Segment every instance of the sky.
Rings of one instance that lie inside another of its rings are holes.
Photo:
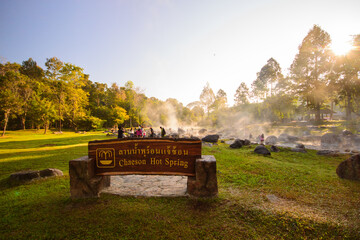
[[[91,81],[124,86],[127,81],[131,81],[144,92],[147,97],[155,97],[161,100],[175,98],[185,105],[199,99],[202,90],[208,82],[215,94],[220,88],[227,93],[229,107],[233,104],[235,91],[243,81],[249,86],[256,79],[256,75],[270,58],[274,58],[280,65],[285,76],[298,51],[298,47],[315,23],[329,33],[334,45],[341,46],[349,42],[352,35],[360,34],[360,0],[354,0],[190,0],[26,0],[0,0],[0,62],[14,62],[21,63],[29,58],[34,59],[43,69],[47,58],[56,57],[62,61],[82,67],[85,73],[90,75]]]

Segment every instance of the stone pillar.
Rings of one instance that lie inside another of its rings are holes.
[[[187,188],[187,192],[190,196],[195,197],[212,197],[217,196],[218,192],[217,178],[216,171],[216,158],[212,155],[203,155],[201,159],[197,159],[195,165],[196,177],[188,177]]]
[[[99,197],[100,191],[104,188],[110,186],[110,176],[96,176],[94,172],[94,168],[95,164],[94,159],[89,158],[88,156],[84,156],[69,162],[70,187],[71,198],[84,198]]]

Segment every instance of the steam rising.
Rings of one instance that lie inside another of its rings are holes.
[[[148,124],[156,129],[161,126],[165,127],[168,135],[174,134],[179,137],[188,137],[195,136],[201,138],[209,134],[219,134],[221,139],[248,139],[254,142],[258,142],[258,135],[264,134],[266,138],[272,135],[278,137],[283,134],[296,138],[297,141],[279,142],[275,145],[287,147],[295,147],[296,144],[300,143],[304,144],[306,148],[319,150],[325,148],[321,144],[321,137],[328,132],[334,132],[338,134],[342,141],[340,144],[329,146],[330,150],[337,150],[341,152],[360,151],[360,136],[354,135],[350,137],[341,136],[341,130],[335,127],[329,126],[316,126],[309,122],[304,121],[290,122],[280,125],[273,123],[261,121],[251,116],[250,112],[244,111],[240,111],[236,112],[228,110],[216,115],[216,119],[212,118],[211,114],[195,122],[188,119],[182,119],[178,114],[176,106],[177,102],[167,101],[160,104],[146,106],[147,113],[151,122]]]

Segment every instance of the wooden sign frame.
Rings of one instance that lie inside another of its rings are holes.
[[[94,159],[95,171],[95,175],[113,175],[136,174],[178,175],[191,176],[195,176],[195,165],[196,159],[201,158],[201,140],[197,139],[146,138],[125,138],[121,139],[116,139],[96,141],[89,142],[88,147],[88,157]]]

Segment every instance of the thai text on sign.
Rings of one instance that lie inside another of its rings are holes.
[[[172,175],[178,175],[195,176],[195,160],[201,157],[201,141],[197,139],[166,139],[127,138],[123,139],[117,139],[98,141],[90,141],[88,147],[89,158],[95,159],[95,174],[100,175],[133,174],[149,174]]]

